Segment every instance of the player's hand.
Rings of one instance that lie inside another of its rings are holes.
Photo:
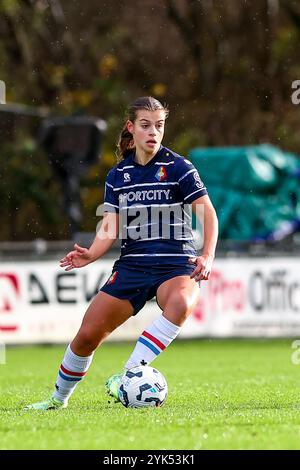
[[[84,266],[92,262],[92,259],[88,249],[82,247],[75,243],[74,247],[75,249],[67,254],[65,257],[60,260],[60,267],[65,268],[65,271],[69,271],[75,268],[79,268]]]
[[[208,280],[210,276],[212,268],[213,260],[213,256],[204,255],[197,257],[189,258],[189,263],[197,266],[190,276],[190,278],[195,280],[197,282],[203,280]]]

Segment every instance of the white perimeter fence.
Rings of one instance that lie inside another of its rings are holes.
[[[181,338],[204,337],[300,337],[300,264],[297,258],[283,257],[279,258],[258,258],[216,259],[210,281],[202,281],[200,291],[200,300],[193,313],[184,326],[181,333]],[[64,343],[70,341],[76,333],[89,302],[97,291],[98,286],[103,284],[110,277],[113,260],[102,260],[82,269],[66,272],[60,268],[57,261],[21,262],[2,262],[0,269],[0,343],[8,344],[29,343]],[[135,340],[140,333],[161,311],[154,300],[147,303],[137,316],[131,318],[111,335],[110,340]]]

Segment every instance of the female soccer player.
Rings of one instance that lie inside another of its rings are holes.
[[[118,145],[120,162],[108,173],[105,186],[104,216],[102,225],[89,249],[75,244],[74,249],[61,260],[60,265],[67,271],[85,266],[100,258],[110,249],[120,232],[122,236],[121,257],[114,263],[112,274],[93,299],[83,319],[81,327],[66,351],[58,373],[55,390],[51,398],[44,402],[28,405],[25,409],[47,410],[65,408],[76,386],[86,375],[96,349],[112,331],[141,309],[154,295],[163,313],[141,334],[133,351],[125,365],[125,370],[140,365],[150,364],[177,336],[184,322],[193,310],[199,298],[199,281],[209,279],[217,241],[218,225],[216,214],[200,176],[190,161],[161,145],[168,111],[159,101],[151,97],[138,98],[128,109],[128,117],[121,133]],[[197,256],[192,233],[190,207],[199,214],[198,208],[202,207],[204,230],[204,242],[201,256]],[[121,374],[114,374],[106,383],[108,393],[118,399],[118,390]]]

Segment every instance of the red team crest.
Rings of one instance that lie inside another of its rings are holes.
[[[109,278],[107,282],[107,284],[111,284],[115,283],[118,273],[118,271],[115,271]]]
[[[163,181],[167,178],[167,174],[166,170],[162,165],[158,170],[156,174],[155,175],[156,179],[159,181]]]

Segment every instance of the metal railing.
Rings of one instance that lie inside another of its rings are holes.
[[[37,239],[30,241],[8,241],[0,242],[0,261],[43,260],[58,258],[58,259],[73,249],[75,242],[85,247],[89,247],[93,240],[95,235],[94,233],[78,233],[73,240],[68,240],[50,241],[42,239]],[[300,256],[300,236],[292,239],[285,240],[275,244],[261,243],[251,243],[243,241],[229,240],[219,240],[217,248],[217,257],[226,258],[242,257],[246,256],[253,257],[259,257]],[[120,240],[117,240],[106,256],[116,258],[120,255]]]

